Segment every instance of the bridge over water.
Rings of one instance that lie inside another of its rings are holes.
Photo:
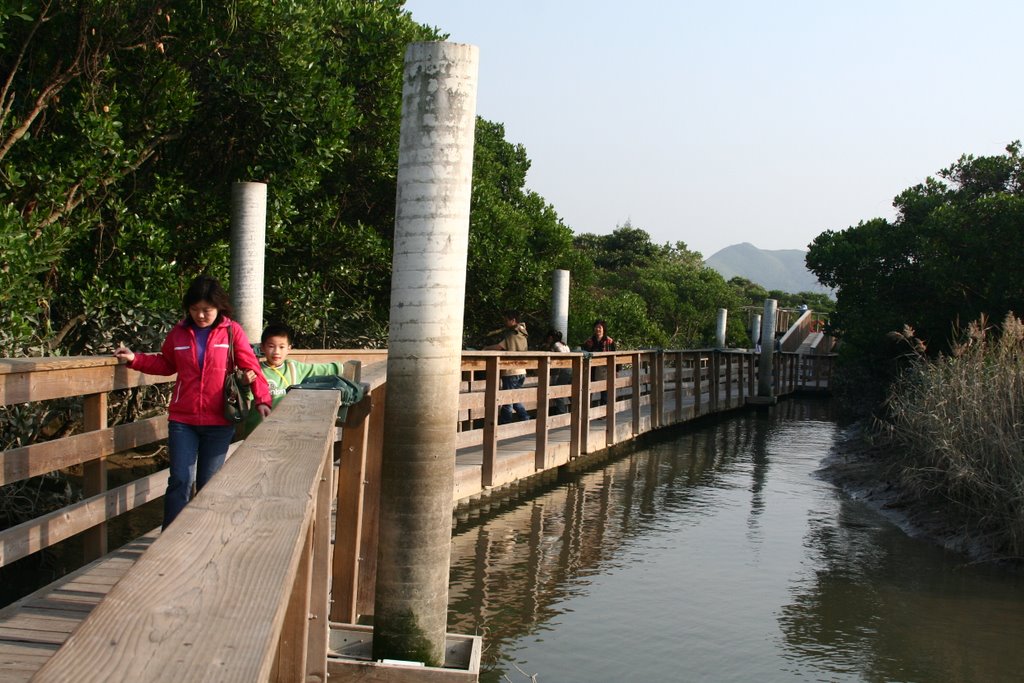
[[[367,674],[369,626],[373,608],[383,418],[387,387],[385,351],[322,350],[292,353],[298,360],[343,360],[371,390],[341,429],[334,425],[339,398],[332,392],[293,391],[246,441],[236,443],[225,467],[166,532],[152,531],[108,553],[107,528],[111,520],[163,495],[166,469],[108,488],[106,458],[117,453],[149,446],[167,437],[165,415],[108,426],[110,394],[174,379],[142,375],[103,357],[0,359],[0,404],[7,406],[38,401],[81,400],[82,433],[0,453],[0,483],[5,484],[65,468],[82,468],[83,500],[0,532],[0,567],[78,535],[84,540],[83,567],[0,610],[0,680],[321,680]],[[542,480],[561,468],[580,468],[647,434],[705,416],[748,406],[758,384],[758,355],[744,349],[626,351],[604,354],[464,352],[462,363],[453,513]],[[833,356],[825,351],[829,342],[813,335],[808,313],[792,325],[772,363],[774,395],[828,389]],[[450,636],[446,669],[429,670],[441,680],[473,680],[480,646],[479,638]],[[521,390],[501,391],[499,369],[512,366],[526,368],[531,378]],[[500,404],[524,402],[534,420],[498,425]],[[428,670],[407,670],[379,680],[427,680]],[[551,372],[571,369],[571,385],[552,385]],[[547,408],[557,399],[569,399],[569,413],[555,416]],[[599,381],[590,381],[593,368],[615,368]],[[615,400],[597,405],[601,391]]]

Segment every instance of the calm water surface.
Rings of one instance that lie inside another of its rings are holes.
[[[996,568],[971,564],[963,557],[909,538],[883,518],[814,475],[841,430],[823,401],[786,401],[765,414],[741,414],[699,428],[575,478],[482,520],[462,524],[453,537],[450,627],[453,632],[484,634],[486,681],[556,683],[578,681],[1020,681],[1024,677],[1024,576]]]

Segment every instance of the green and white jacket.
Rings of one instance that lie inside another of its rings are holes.
[[[276,406],[285,395],[289,386],[301,383],[305,379],[312,376],[343,375],[343,366],[340,362],[320,363],[307,363],[286,359],[281,367],[272,367],[264,359],[259,362],[263,374],[267,381],[272,401],[272,408]],[[257,410],[251,410],[245,422],[245,435],[251,433],[260,422],[261,418]]]

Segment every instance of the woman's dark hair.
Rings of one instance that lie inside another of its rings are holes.
[[[233,317],[233,309],[229,296],[216,279],[207,275],[200,275],[191,282],[183,297],[183,308],[188,318],[190,307],[202,301],[212,304],[218,311],[218,320],[223,316]]]
[[[608,327],[604,319],[598,319],[593,322],[592,328],[601,325],[604,329],[606,337],[608,332]]]
[[[563,337],[561,331],[555,330],[548,330],[546,337],[550,337],[555,342],[561,342]]]

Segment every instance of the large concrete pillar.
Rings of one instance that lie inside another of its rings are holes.
[[[478,49],[471,45],[436,42],[411,44],[407,49],[404,67],[387,371],[388,383],[383,450],[379,546],[375,598],[373,657],[441,664],[444,660],[457,423],[475,121]]]
[[[773,356],[775,344],[775,334],[777,305],[777,299],[766,299],[764,305],[764,311],[761,328],[761,350],[759,360],[758,385],[758,397],[773,397]]]
[[[728,309],[724,308],[719,308],[717,311],[716,326],[716,348],[726,348],[726,336],[728,313]]]
[[[252,343],[259,342],[263,323],[264,275],[266,228],[267,184],[258,182],[237,182],[232,185],[231,199],[230,248],[230,291],[236,319],[241,325]]]
[[[568,345],[568,318],[569,304],[570,270],[556,269],[553,273],[552,295],[551,328],[562,333],[564,342]]]

